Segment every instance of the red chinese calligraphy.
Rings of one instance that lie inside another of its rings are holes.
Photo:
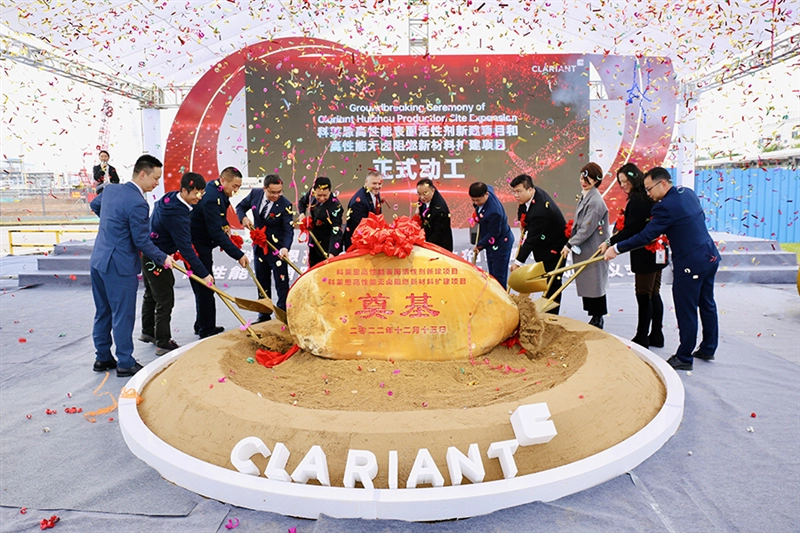
[[[426,292],[419,296],[412,293],[405,298],[411,301],[406,307],[407,310],[400,315],[411,318],[418,318],[434,316],[438,316],[440,312],[432,308],[428,302],[430,297]]]
[[[395,312],[387,309],[388,301],[389,297],[385,296],[380,293],[376,296],[371,296],[368,292],[366,296],[358,297],[362,302],[362,310],[356,312],[355,314],[365,319],[375,317],[386,320],[388,316]]]

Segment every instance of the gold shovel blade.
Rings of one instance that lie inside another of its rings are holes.
[[[509,286],[516,291],[524,294],[529,293],[544,292],[547,288],[547,280],[545,267],[540,261],[531,265],[525,265],[514,270],[510,275],[508,281]]]
[[[538,313],[540,314],[545,313],[550,310],[557,308],[560,304],[547,298],[542,297],[534,301]]]
[[[271,300],[267,299],[251,300],[235,297],[234,300],[235,304],[241,309],[266,314],[275,313],[277,319],[285,324],[286,322],[286,313],[279,308],[275,307]]]

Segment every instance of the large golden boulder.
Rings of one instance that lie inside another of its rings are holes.
[[[415,245],[407,257],[388,256],[382,253],[352,257],[344,256],[316,267],[300,277],[290,290],[287,301],[288,326],[301,348],[319,356],[336,359],[374,358],[380,359],[453,360],[480,356],[510,336],[519,325],[519,311],[502,286],[484,272],[452,255]]]

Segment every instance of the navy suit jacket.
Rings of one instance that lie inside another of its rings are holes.
[[[272,206],[266,219],[262,218],[260,211],[265,192],[263,188],[251,189],[249,194],[236,206],[236,213],[241,222],[246,214],[252,221],[256,228],[266,227],[265,232],[269,241],[279,249],[283,248],[290,249],[294,237],[292,204],[285,196],[281,196]]]
[[[92,252],[90,266],[103,273],[108,273],[112,264],[120,275],[136,275],[141,272],[140,251],[161,265],[165,262],[167,255],[156,247],[150,239],[149,218],[149,207],[138,187],[132,181],[124,184],[108,184],[105,188],[103,194],[99,195],[91,202],[90,207],[100,218],[98,233]]]
[[[196,254],[192,246],[191,237],[191,209],[180,200],[178,190],[166,194],[155,204],[150,220],[151,240],[159,249],[170,255],[179,251],[195,274],[202,278],[207,277],[209,273]]]
[[[622,253],[647,245],[661,234],[666,234],[672,251],[675,278],[707,271],[719,263],[720,255],[706,227],[704,214],[700,202],[693,190],[686,188],[671,187],[662,200],[652,206],[651,218],[642,231],[630,238],[617,243],[617,250]]]
[[[496,248],[504,250],[513,245],[514,241],[514,236],[508,224],[508,220],[503,205],[496,196],[492,186],[487,186],[489,191],[489,197],[485,204],[479,208],[474,204],[478,217],[480,234],[478,243],[475,245],[480,249],[485,249],[488,253]]]
[[[373,203],[371,195],[367,191],[365,187],[361,187],[353,196],[348,203],[348,207],[343,244],[345,250],[350,247],[355,230],[363,219],[367,218],[370,213],[380,214],[380,212]],[[380,194],[376,194],[376,198],[381,204]]]
[[[231,258],[238,261],[244,254],[231,240],[225,231],[229,225],[227,219],[227,212],[230,205],[230,200],[221,188],[220,179],[207,182],[204,196],[192,211],[192,222],[191,229],[192,241],[196,246],[208,249],[219,245]]]

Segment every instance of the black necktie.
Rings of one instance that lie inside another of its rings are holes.
[[[264,206],[261,211],[260,216],[264,222],[266,220],[268,216],[268,210],[270,202],[268,201],[266,202],[265,202]]]

